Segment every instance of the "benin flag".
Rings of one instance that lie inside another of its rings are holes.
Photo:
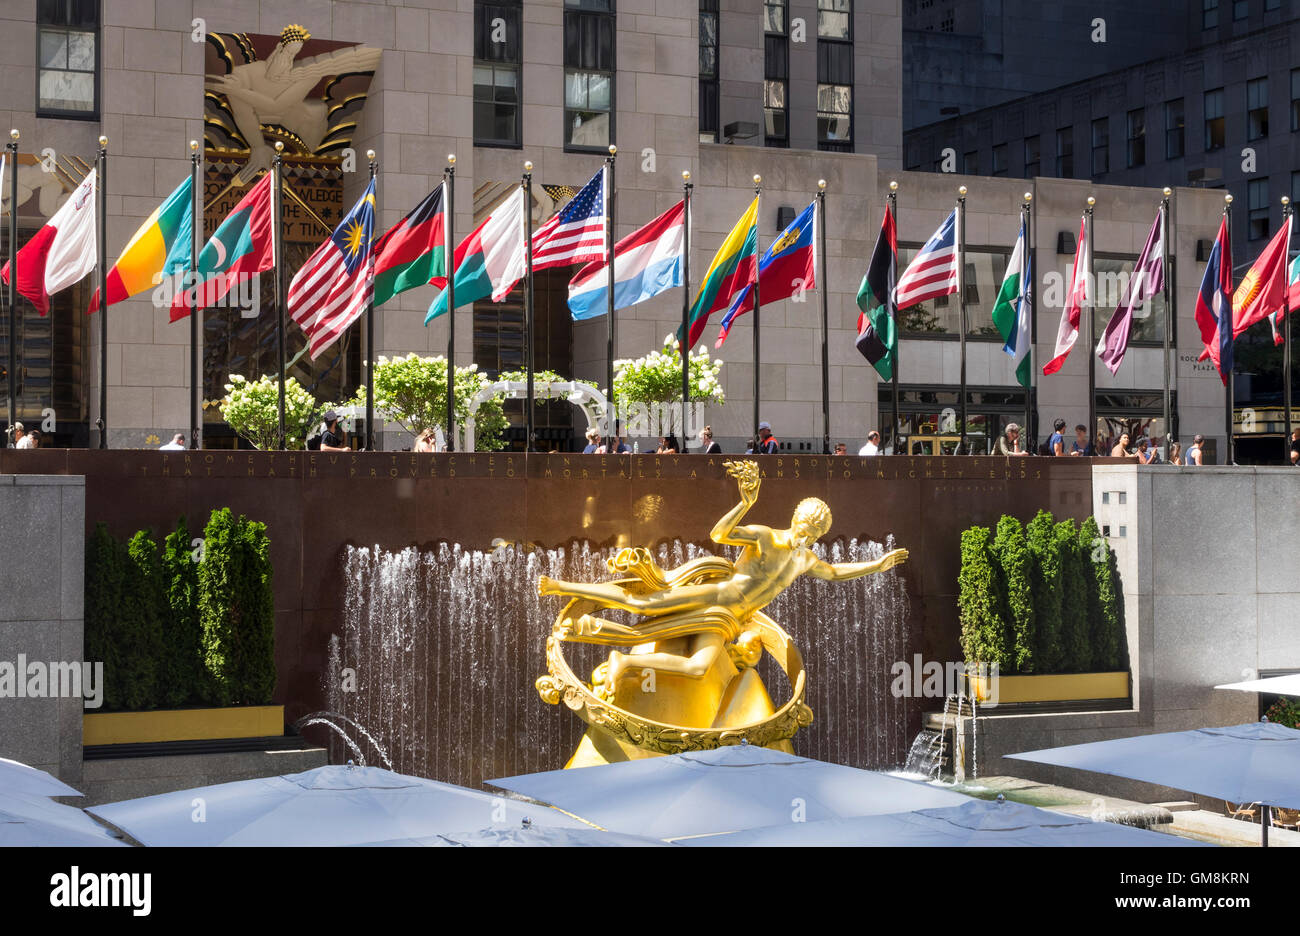
[[[681,350],[684,355],[695,345],[705,328],[712,312],[727,309],[735,295],[755,281],[757,266],[757,216],[759,200],[757,196],[719,248],[703,278],[689,315],[689,340],[682,342]],[[683,340],[679,326],[678,341]]]
[[[375,260],[373,305],[379,306],[398,293],[428,284],[433,278],[446,276],[444,184],[440,185],[416,206],[408,215],[376,241],[374,248]]]
[[[133,235],[107,277],[107,304],[111,305],[147,290],[166,276],[186,271],[189,267],[193,234],[193,199],[192,176],[188,176],[149,217]],[[99,290],[95,289],[87,313],[94,313],[99,307]]]

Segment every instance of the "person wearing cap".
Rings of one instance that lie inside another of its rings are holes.
[[[29,449],[34,447],[32,438],[26,431],[23,423],[16,421],[13,426],[14,449]]]
[[[324,427],[321,433],[321,451],[346,451],[350,450],[347,444],[346,432],[339,423],[339,414],[332,409],[326,412],[324,416]]]
[[[754,454],[776,454],[779,450],[779,442],[773,435],[771,431],[771,424],[766,421],[760,421],[758,428],[758,434],[757,445],[754,450]]]
[[[995,454],[1002,456],[1027,456],[1028,454],[1020,440],[1020,427],[1015,423],[1008,423],[1003,436],[999,437]]]

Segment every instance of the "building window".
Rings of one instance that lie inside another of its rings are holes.
[[[476,1],[474,26],[475,58],[473,69],[474,133],[475,145],[521,146],[521,112],[520,77],[521,55],[520,5],[506,0],[490,3]]]
[[[850,25],[852,6],[851,0],[818,0],[819,20],[819,36],[817,47],[818,86],[817,97],[818,149],[834,151],[853,151],[853,48]]]
[[[992,176],[998,176],[1007,175],[1009,169],[1008,150],[1007,143],[995,145],[992,149]]]
[[[98,50],[99,0],[40,0],[37,5],[37,115],[98,119]]]
[[[1127,168],[1136,168],[1145,165],[1145,112],[1143,108],[1127,112]]]
[[[1291,186],[1290,195],[1293,206],[1300,205],[1300,171],[1293,171],[1291,174]]]
[[[719,142],[719,30],[718,0],[699,0],[699,138],[701,142]]]
[[[1040,172],[1040,135],[1024,138],[1024,174],[1026,178],[1032,178],[1038,176]]]
[[[1300,68],[1292,70],[1290,74],[1291,98],[1291,130],[1294,131],[1300,130]]]
[[[1165,103],[1165,130],[1166,158],[1170,159],[1183,157],[1185,149],[1185,127],[1184,100],[1181,98]]]
[[[1218,0],[1202,0],[1202,29],[1209,29],[1218,27]]]
[[[1220,88],[1204,92],[1204,99],[1205,141],[1204,147],[1207,152],[1222,149],[1225,144],[1224,101],[1224,90]]]
[[[968,337],[1001,340],[992,315],[1010,256],[1010,248],[984,248],[967,246],[965,253],[964,289],[965,293]],[[917,337],[930,337],[949,335],[955,338],[959,333],[960,308],[957,296],[953,294],[915,305],[899,312],[901,330],[906,335]],[[899,269],[903,270],[919,251],[921,245],[906,246],[899,244]]]
[[[1124,257],[1113,255],[1094,255],[1095,282],[1099,312],[1094,318],[1094,345],[1104,330],[1110,310],[1119,304],[1136,265],[1137,258],[1132,256]],[[1156,344],[1164,342],[1165,307],[1163,293],[1158,293],[1151,300],[1134,310],[1130,342],[1138,344]]]
[[[980,175],[979,162],[979,155],[978,150],[964,152],[963,159],[963,163],[964,173],[968,175]]]
[[[1059,128],[1056,134],[1057,145],[1056,168],[1056,175],[1061,178],[1073,178],[1074,174],[1073,155],[1073,127]]]
[[[817,0],[818,16],[818,38],[823,39],[841,40],[846,41],[852,39],[851,26],[852,0]]]
[[[1280,9],[1281,5],[1281,0],[1265,0],[1264,8],[1265,12],[1271,12]]]
[[[1249,239],[1254,240],[1266,238],[1269,234],[1268,178],[1264,178],[1248,181],[1248,223]]]
[[[789,146],[788,117],[789,40],[786,34],[786,0],[767,0],[764,7],[764,20],[765,30],[764,45],[765,51],[763,96],[765,145],[784,149]]]
[[[1233,21],[1247,18],[1249,10],[1249,4],[1248,0],[1233,0]]]
[[[1094,176],[1106,173],[1109,169],[1109,117],[1102,117],[1092,121],[1091,128],[1091,142],[1092,148],[1091,171]]]
[[[1268,77],[1263,77],[1247,82],[1247,121],[1248,141],[1264,138],[1268,136]]]
[[[615,57],[615,19],[612,0],[564,0],[564,103],[564,141],[566,148],[606,151],[614,139],[613,117]]]

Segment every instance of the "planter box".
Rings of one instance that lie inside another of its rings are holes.
[[[994,701],[998,704],[1044,703],[1101,700],[1127,700],[1130,695],[1129,673],[1125,671],[1091,673],[996,676],[997,686],[992,685],[992,677],[967,675],[969,689],[980,704]]]
[[[284,711],[282,705],[220,708],[204,708],[139,712],[87,713],[83,716],[83,746],[149,743],[191,740],[206,740],[281,736],[284,732]]]

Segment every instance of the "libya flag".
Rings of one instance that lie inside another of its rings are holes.
[[[855,345],[884,381],[892,380],[897,360],[897,312],[894,296],[897,265],[897,251],[895,221],[888,204],[868,268],[857,294],[857,302],[860,310]]]
[[[1013,368],[1017,381],[1026,388],[1030,387],[1031,375],[1031,358],[1030,351],[1031,335],[1030,304],[1028,290],[1028,273],[1025,231],[1022,225],[1005,274],[992,314],[993,321],[1004,341],[1003,351],[1013,358]]]
[[[398,293],[427,284],[432,280],[446,275],[445,227],[445,182],[423,199],[408,215],[376,241],[374,248],[374,305],[379,306]]]

